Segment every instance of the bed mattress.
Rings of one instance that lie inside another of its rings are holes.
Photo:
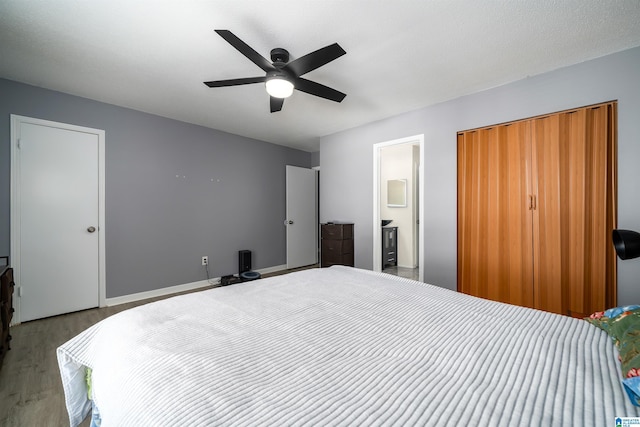
[[[58,358],[71,425],[76,427],[90,411],[85,375],[87,367],[92,369],[91,396],[99,409],[103,426],[348,426],[469,425],[494,426],[613,426],[615,417],[639,417],[640,412],[628,401],[621,386],[617,351],[605,332],[581,320],[477,298],[419,282],[342,266],[314,269],[175,297],[125,311],[105,319],[58,348]]]

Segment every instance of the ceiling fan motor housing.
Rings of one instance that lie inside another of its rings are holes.
[[[266,73],[266,80],[274,79],[275,78],[279,79],[283,79],[291,81],[293,83],[294,78],[287,71],[282,69],[277,69],[279,70],[270,71]]]
[[[275,48],[270,51],[270,56],[274,66],[281,67],[287,64],[289,60],[289,53],[286,49],[280,48]]]

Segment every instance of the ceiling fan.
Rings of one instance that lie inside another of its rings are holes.
[[[347,53],[336,43],[332,44],[289,62],[289,52],[282,48],[272,49],[270,54],[272,62],[270,62],[228,30],[214,30],[225,40],[255,64],[267,73],[263,76],[204,82],[209,87],[222,87],[265,82],[266,89],[270,96],[270,107],[271,113],[281,110],[285,99],[291,95],[294,89],[316,96],[337,102],[341,102],[345,98],[346,94],[316,82],[299,77],[334,60]]]

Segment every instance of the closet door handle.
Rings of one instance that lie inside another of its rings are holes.
[[[536,210],[537,208],[537,197],[534,195],[529,195],[529,210]]]
[[[533,210],[537,210],[537,196],[535,195],[532,196],[533,202]]]
[[[533,195],[529,195],[528,198],[529,196],[529,210],[532,210],[533,208]]]

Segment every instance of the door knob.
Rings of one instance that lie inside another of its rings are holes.
[[[288,223],[290,225],[294,224],[294,221],[293,220],[289,220]]]
[[[94,233],[96,230],[97,229],[93,226],[91,226],[87,228],[87,231],[90,233]]]

